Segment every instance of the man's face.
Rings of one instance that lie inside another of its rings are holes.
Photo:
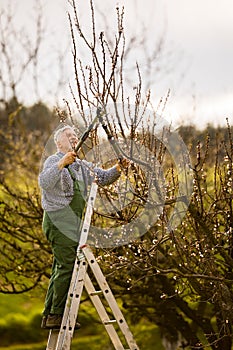
[[[67,128],[69,129],[66,129],[60,134],[58,139],[57,141],[57,145],[60,151],[61,151],[64,153],[74,150],[75,147],[78,141],[78,139],[76,134],[73,129]]]

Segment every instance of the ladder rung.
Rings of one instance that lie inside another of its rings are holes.
[[[116,323],[116,320],[115,319],[113,320],[104,321],[103,323],[106,325],[114,323]]]
[[[102,290],[98,290],[100,291],[95,291],[90,293],[90,297],[91,296],[97,295],[103,293]]]

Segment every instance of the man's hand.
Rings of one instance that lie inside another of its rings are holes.
[[[73,151],[69,151],[71,152],[68,152],[62,157],[58,163],[58,167],[60,170],[64,168],[66,166],[71,164],[75,161],[76,157],[76,153]]]

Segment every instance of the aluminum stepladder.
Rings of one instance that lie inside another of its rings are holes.
[[[98,188],[97,183],[93,182],[91,186],[89,198],[88,200],[78,248],[72,276],[67,298],[61,326],[59,330],[50,330],[46,350],[70,350],[73,334],[82,294],[83,288],[84,286],[111,340],[115,350],[140,350],[136,343],[123,315],[105,278],[90,248],[86,244],[92,216],[94,208],[94,204]],[[100,297],[100,293],[101,293],[107,302],[115,318],[114,320],[111,320],[107,311]],[[100,288],[100,291],[96,290],[87,272],[88,265],[91,268],[92,274]],[[118,333],[119,329],[124,336],[127,349],[123,345]],[[115,325],[118,325],[118,331],[116,330]]]

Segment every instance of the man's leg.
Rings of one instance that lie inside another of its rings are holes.
[[[75,235],[79,228],[80,222],[80,218],[76,217],[72,220],[73,217],[70,218],[67,212],[61,211],[57,217],[57,213],[51,220],[50,216],[46,216],[44,231],[48,240],[50,241],[54,258],[52,273],[45,303],[44,317],[45,327],[42,328],[54,328],[61,324],[61,320],[64,310],[73,270],[78,243],[78,239],[76,240],[71,239],[71,237],[77,239],[79,235]],[[68,234],[63,234],[62,232],[66,232]]]
[[[51,275],[47,292],[46,294],[44,307],[43,316],[48,316],[51,312],[52,303],[53,297],[54,281],[54,277],[56,273],[56,261],[54,258],[53,261]]]
[[[73,270],[74,263],[76,257],[77,243],[64,235],[55,228],[54,227],[52,234],[51,245],[52,243],[52,250],[54,255],[54,259],[56,266],[53,277],[51,289],[53,287],[52,303],[50,311],[51,314],[55,314],[62,315],[64,310],[68,291]]]

